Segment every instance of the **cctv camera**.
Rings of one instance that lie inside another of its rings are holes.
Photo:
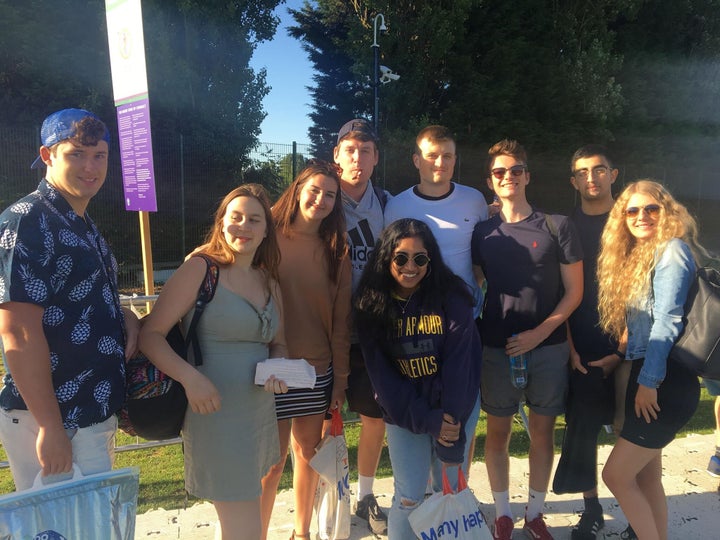
[[[380,79],[379,79],[382,84],[386,84],[392,81],[399,80],[400,76],[392,71],[389,67],[383,65],[379,65],[380,69],[381,75]]]

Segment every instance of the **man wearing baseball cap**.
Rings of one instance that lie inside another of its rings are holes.
[[[340,128],[334,153],[334,160],[341,168],[341,193],[347,228],[352,268],[352,283],[354,291],[369,255],[374,248],[375,241],[384,227],[383,211],[389,196],[387,192],[372,184],[370,178],[379,159],[378,137],[370,123],[366,119],[358,118],[347,122]],[[346,392],[349,408],[360,415],[361,429],[358,447],[358,486],[355,510],[356,515],[367,522],[371,531],[376,534],[387,534],[387,516],[379,506],[373,492],[373,484],[385,436],[385,426],[382,413],[374,397],[374,393],[356,335],[353,331],[350,358],[351,371]]]
[[[40,154],[31,167],[45,166],[47,171],[37,190],[9,206],[0,216],[0,329],[6,373],[0,393],[0,439],[6,452],[17,490],[29,489],[38,473],[58,481],[76,465],[84,475],[112,469],[114,440],[117,423],[114,414],[122,405],[125,395],[125,359],[135,352],[139,325],[136,317],[120,305],[117,287],[117,263],[108,245],[86,212],[90,200],[98,193],[106,179],[110,136],[106,125],[92,113],[81,109],[65,109],[49,115],[42,124]]]

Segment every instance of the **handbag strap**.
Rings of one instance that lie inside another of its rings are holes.
[[[340,412],[338,408],[333,408],[335,409],[331,409],[331,424],[329,433],[333,436],[339,436],[343,434],[343,420]]]
[[[443,466],[442,468],[442,472],[443,494],[445,495],[454,493],[452,488],[447,477],[447,467]],[[457,493],[467,488],[467,484],[462,468],[462,464],[458,466],[458,472]]]
[[[185,338],[185,350],[192,344],[194,363],[195,367],[203,364],[203,360],[198,336],[197,335],[197,326],[206,306],[213,298],[216,291],[219,274],[219,266],[215,260],[204,254],[194,255],[201,258],[206,262],[206,273],[199,289],[197,298],[195,304],[195,310]]]

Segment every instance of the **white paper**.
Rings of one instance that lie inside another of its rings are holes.
[[[276,379],[284,381],[289,388],[314,388],[316,380],[316,375],[315,368],[304,359],[271,358],[258,363],[256,367],[255,382],[256,385],[263,385],[270,376],[274,375]]]

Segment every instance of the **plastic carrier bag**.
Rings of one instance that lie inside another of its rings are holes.
[[[130,540],[134,540],[139,482],[139,469],[134,467],[83,476],[75,465],[73,477],[69,480],[43,485],[39,475],[31,489],[8,494],[0,497],[0,540]]]
[[[481,511],[477,500],[468,487],[461,467],[458,467],[458,491],[454,494],[448,480],[445,467],[443,467],[443,492],[433,494],[412,512],[409,517],[410,525],[419,539],[426,540],[446,537],[464,540],[492,540],[492,535]]]
[[[315,507],[318,518],[318,535],[321,540],[333,540],[348,539],[350,535],[351,516],[349,484],[349,467],[347,447],[343,432],[343,423],[339,410],[333,409],[330,428],[316,449],[316,455],[311,459],[310,464],[319,474],[320,478],[316,494]]]

